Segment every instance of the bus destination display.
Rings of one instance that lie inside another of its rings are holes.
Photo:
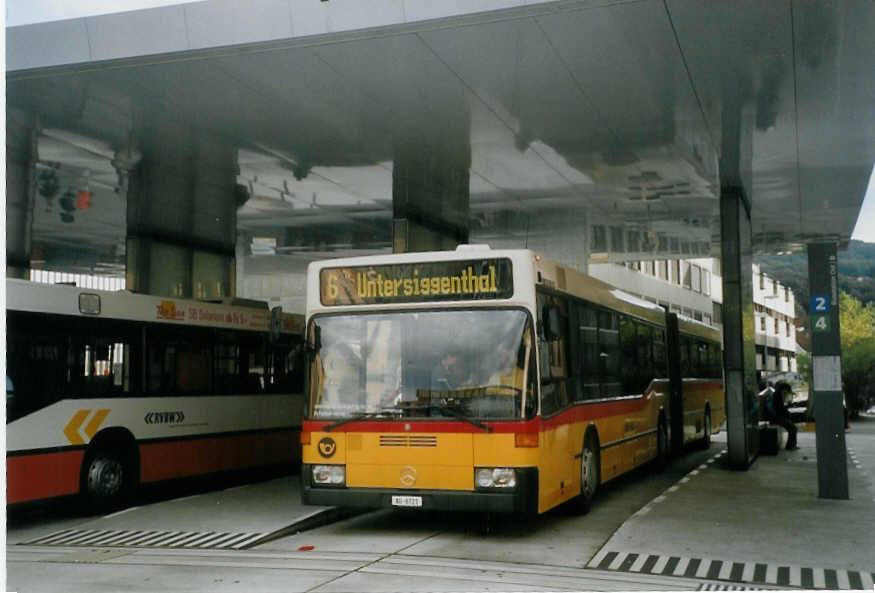
[[[333,268],[326,268],[320,271],[320,300],[324,306],[478,300],[509,298],[513,293],[513,282],[511,260],[492,258],[475,260],[412,263]]]

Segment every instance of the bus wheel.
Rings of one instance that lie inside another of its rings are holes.
[[[581,491],[577,498],[573,500],[575,511],[581,514],[585,514],[590,510],[592,502],[598,489],[600,480],[600,454],[597,439],[593,431],[588,431],[585,437],[581,457],[581,472],[580,483]]]
[[[104,446],[99,446],[89,451],[83,464],[82,489],[88,510],[99,512],[116,509],[128,502],[135,485],[135,477],[133,471],[133,465],[121,451]]]
[[[705,413],[703,423],[703,430],[704,434],[700,442],[701,449],[706,450],[710,447],[711,441],[711,425],[710,410],[706,410]]]

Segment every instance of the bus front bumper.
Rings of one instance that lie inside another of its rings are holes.
[[[474,490],[470,491],[448,490],[431,490],[313,486],[310,480],[312,473],[309,464],[303,464],[301,474],[302,503],[307,505],[336,506],[367,508],[412,508],[420,510],[440,510],[521,513],[536,513],[538,506],[537,496],[538,476],[537,468],[517,468],[517,486],[510,491],[492,490]],[[393,497],[418,497],[422,506],[414,506],[393,504]]]

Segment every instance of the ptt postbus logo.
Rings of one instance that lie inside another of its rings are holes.
[[[337,446],[334,440],[329,437],[325,437],[318,442],[317,448],[320,455],[325,458],[329,458],[333,456],[336,452]]]
[[[148,412],[144,417],[144,422],[147,424],[179,424],[183,422],[185,418],[183,411],[174,411],[160,412],[154,411],[156,412]]]

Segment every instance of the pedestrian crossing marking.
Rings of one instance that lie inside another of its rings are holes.
[[[627,572],[656,575],[706,579],[710,581],[726,581],[734,584],[704,583],[699,587],[699,591],[752,590],[761,590],[773,587],[801,587],[807,589],[846,590],[872,590],[875,585],[875,572],[808,567],[771,565],[759,562],[744,562],[706,558],[692,558],[632,552],[622,552],[603,548],[588,562],[587,567],[618,572]]]
[[[210,549],[243,550],[256,545],[270,534],[248,532],[238,533],[210,531],[206,532],[122,530],[67,529],[33,539],[19,544],[40,546],[107,547],[161,548]]]

